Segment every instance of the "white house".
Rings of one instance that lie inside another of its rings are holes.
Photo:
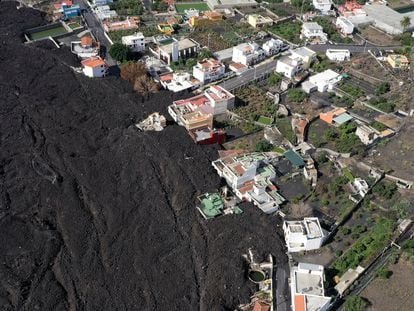
[[[112,1],[114,0],[94,0],[92,1],[95,6],[99,6],[106,5],[114,2]]]
[[[314,85],[318,92],[324,92],[331,91],[337,83],[341,80],[342,76],[339,74],[330,69],[329,69],[317,74],[310,77],[308,81],[309,81],[310,85]],[[303,90],[305,90],[306,91],[310,89],[309,88]],[[312,89],[311,87],[310,90]]]
[[[172,73],[168,73],[161,75],[160,75],[159,79],[162,86],[167,89],[174,92],[179,92],[188,89],[193,89],[199,86],[199,82],[194,81],[194,79],[192,79],[191,74],[186,72],[176,72]]]
[[[225,74],[225,66],[219,61],[212,58],[208,59],[205,59],[197,63],[193,68],[193,76],[203,84],[209,83],[216,80],[223,78]]]
[[[302,63],[303,63],[302,66],[304,69],[308,69],[313,61],[315,60],[317,53],[310,49],[306,47],[302,47],[298,48],[291,50],[291,56],[292,58],[301,59]]]
[[[273,213],[277,211],[279,207],[285,200],[278,192],[272,181],[276,176],[275,168],[270,163],[272,157],[264,153],[255,153],[245,154],[241,151],[232,151],[220,153],[220,159],[212,162],[213,167],[216,169],[220,177],[224,178],[236,195],[240,199],[249,201],[266,213]]]
[[[313,0],[312,2],[315,9],[320,11],[323,14],[328,14],[332,7],[332,1],[330,0]]]
[[[363,179],[359,178],[355,178],[353,181],[353,185],[357,191],[360,195],[362,197],[366,197],[364,196],[368,193],[369,187],[368,183]]]
[[[337,18],[335,23],[337,28],[338,28],[341,33],[346,36],[352,34],[354,30],[354,24],[344,16],[341,16]]]
[[[262,60],[266,57],[266,54],[264,50],[256,43],[243,43],[233,47],[233,50],[232,61],[236,63],[240,63],[246,66],[249,66],[261,61]]]
[[[282,50],[285,45],[283,41],[278,39],[271,38],[271,39],[265,42],[262,46],[262,48],[265,52],[267,56],[271,56],[274,55],[278,53]]]
[[[309,41],[316,43],[320,43],[322,44],[326,42],[328,38],[327,39],[327,34],[323,32],[323,28],[318,23],[314,22],[306,22],[302,24],[301,37]]]
[[[359,125],[356,130],[355,134],[358,136],[362,143],[366,145],[370,145],[371,144],[377,140],[379,136],[374,128],[371,127],[366,125]]]
[[[109,5],[102,5],[100,6],[98,6],[93,9],[95,13],[99,20],[103,20],[113,18],[118,16],[117,12],[115,10],[111,10]]]
[[[143,34],[144,33],[138,32],[132,35],[122,37],[122,43],[127,46],[134,52],[141,52],[145,50],[145,38]]]
[[[289,252],[296,252],[312,250],[318,249],[322,246],[325,236],[323,231],[320,225],[318,218],[314,217],[303,218],[303,221],[284,221],[283,227],[285,238],[286,244]]]
[[[106,63],[102,58],[98,57],[92,57],[87,59],[86,59],[81,62],[82,68],[83,73],[87,76],[92,78],[97,77],[102,77],[106,76],[108,68],[107,64]]]
[[[313,51],[306,47],[302,47],[292,50],[291,51],[291,55],[282,57],[277,61],[276,67],[275,71],[282,74],[286,77],[291,79],[297,74],[310,67],[310,65],[316,56],[316,52]]]
[[[324,266],[305,263],[299,263],[298,266],[291,268],[290,275],[291,296],[292,302],[292,310],[297,311],[326,311],[332,298],[325,296],[324,281],[325,281]]]
[[[347,61],[350,60],[351,54],[349,50],[345,49],[327,49],[326,54],[327,58],[330,60],[339,62],[343,61]]]
[[[279,73],[281,73],[286,77],[291,79],[292,78],[297,74],[303,71],[303,61],[299,58],[293,58],[290,56],[285,56],[280,58],[277,62],[275,71]]]

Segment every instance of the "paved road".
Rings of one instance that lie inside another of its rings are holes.
[[[238,76],[218,84],[227,90],[231,91],[248,83],[256,79],[266,75],[274,71],[277,61],[273,60],[266,63],[261,64],[254,68],[250,68]]]
[[[101,44],[101,51],[102,55],[106,60],[109,66],[115,66],[118,64],[110,56],[108,52],[111,45],[109,41],[104,34],[104,30],[100,22],[97,18],[91,11],[90,7],[88,5],[86,0],[78,0],[77,2],[80,6],[89,29],[94,35]]]
[[[368,50],[372,49],[391,50],[401,48],[401,46],[380,46],[374,45],[370,43],[365,44],[367,45],[357,45],[335,44],[328,44],[312,45],[306,46],[316,52],[326,52],[327,49],[347,49],[352,53],[361,53],[368,52]]]
[[[278,266],[276,272],[276,283],[277,281],[276,289],[276,298],[275,296],[276,308],[274,308],[278,311],[289,311],[291,303],[290,296],[290,289],[288,280],[289,276],[289,266],[287,263],[282,266]]]

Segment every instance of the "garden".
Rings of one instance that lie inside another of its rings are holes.
[[[334,261],[333,268],[337,270],[338,275],[342,275],[344,273],[350,268],[355,268],[359,265],[365,266],[389,244],[393,235],[395,225],[395,221],[389,218],[379,217],[373,220],[376,222],[368,232],[362,225],[359,228],[360,233],[364,233],[347,251]]]
[[[302,42],[300,38],[301,29],[302,25],[301,23],[295,20],[294,21],[290,21],[274,25],[268,28],[269,31],[281,37],[286,40],[291,42],[295,44],[298,44]]]
[[[356,129],[356,124],[353,122],[349,122],[339,127],[335,127],[326,123],[319,118],[310,124],[308,134],[308,141],[313,144],[317,148],[322,147],[331,149],[338,152],[343,153],[362,154],[365,150],[364,146],[358,137],[355,133]]]

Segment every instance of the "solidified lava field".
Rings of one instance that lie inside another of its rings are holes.
[[[217,157],[217,146],[196,146],[182,127],[171,125],[161,132],[138,133],[132,125],[155,110],[166,114],[166,107],[174,98],[170,92],[162,92],[143,102],[128,84],[116,77],[92,80],[76,73],[68,66],[78,66],[78,62],[67,48],[58,49],[49,42],[22,44],[22,30],[45,23],[41,12],[29,9],[17,10],[15,2],[0,2],[0,310],[233,310],[238,304],[247,302],[255,287],[246,280],[246,268],[242,256],[251,246],[263,257],[270,252],[275,256],[276,264],[286,261],[276,217],[266,215],[252,205],[246,204],[242,215],[221,217],[213,221],[205,221],[194,208],[196,195],[219,187],[221,182],[209,162]]]

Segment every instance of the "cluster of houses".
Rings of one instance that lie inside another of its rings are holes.
[[[220,86],[214,85],[204,91],[204,93],[190,98],[175,101],[168,107],[168,111],[173,120],[185,128],[193,139],[198,144],[224,143],[225,139],[225,131],[214,129],[213,122],[214,117],[226,113],[228,109],[232,109],[234,106],[235,96]]]
[[[226,71],[226,66],[219,60],[212,58],[204,59],[196,63],[192,69],[192,73],[182,72],[168,72],[156,77],[165,88],[174,92],[179,92],[188,89],[194,89],[200,86],[216,81],[233,74],[239,74],[248,69],[248,67],[262,61],[266,58],[281,52],[288,47],[282,40],[271,38],[263,43],[261,46],[254,42],[241,44],[232,48],[232,62],[228,67],[229,71]],[[179,61],[191,58],[195,58],[200,50],[200,45],[194,40],[187,38],[180,40],[170,37],[166,37],[167,44],[163,44],[162,40],[158,40],[154,47],[149,48],[153,55],[170,65]],[[122,41],[129,46],[128,42],[132,42],[129,39],[124,41],[125,36]],[[142,42],[142,46],[145,47],[144,38],[139,42]]]

